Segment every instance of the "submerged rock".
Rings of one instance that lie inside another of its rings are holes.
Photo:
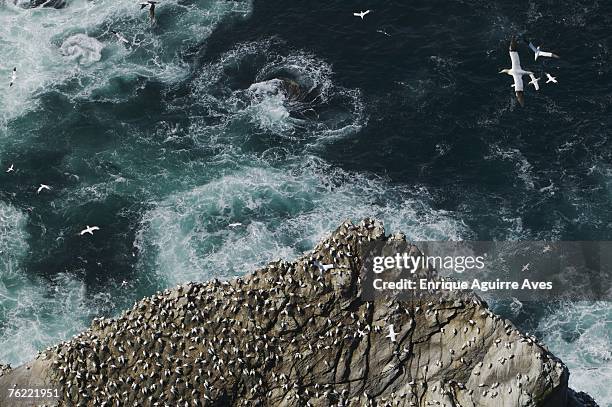
[[[277,261],[245,277],[223,282],[189,283],[142,300],[116,319],[96,319],[89,330],[40,354],[33,362],[15,369],[0,378],[0,389],[32,383],[62,388],[56,405],[167,405],[236,406],[240,405],[301,406],[533,406],[560,407],[596,405],[588,396],[572,392],[567,386],[569,373],[565,365],[534,339],[519,332],[512,323],[492,313],[484,302],[471,293],[461,293],[433,301],[424,299],[402,302],[389,298],[363,301],[360,274],[365,244],[403,239],[402,234],[387,238],[381,224],[367,219],[357,226],[347,222],[310,253],[293,262]],[[0,396],[0,405],[11,405],[4,392]]]

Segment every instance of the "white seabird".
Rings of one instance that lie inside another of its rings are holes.
[[[48,185],[44,184],[40,184],[40,185],[37,190],[37,194],[39,194],[44,190],[48,190],[49,192],[52,188]]]
[[[539,85],[538,83],[541,78],[536,78],[534,74],[530,74],[531,82],[530,80],[529,84],[534,86],[535,90],[539,90]]]
[[[15,82],[17,78],[17,70],[15,66],[12,72],[11,81],[9,85],[9,87],[12,87]]]
[[[231,223],[227,226],[230,228],[235,228],[243,225],[241,224],[243,223],[237,222],[233,223]]]
[[[313,263],[321,272],[326,272],[331,269],[335,267],[334,266],[333,264],[323,264],[318,261],[315,260]]]
[[[141,2],[140,4],[140,8],[141,10],[147,7],[149,8],[149,15],[151,22],[155,22],[155,8],[158,3],[157,1],[149,0],[145,1],[147,2]]]
[[[535,56],[535,58],[536,62],[539,56],[544,57],[555,58],[559,59],[560,57],[557,55],[551,52],[541,51],[540,46],[536,47],[532,44],[534,43],[529,42],[529,48],[534,52]]]
[[[14,164],[11,164],[9,168],[6,171],[6,173],[14,172]]]
[[[359,17],[363,20],[366,15],[372,12],[369,9],[365,11],[355,12],[353,14],[354,16]]]
[[[550,83],[551,82],[556,84],[557,82],[558,84],[556,77],[551,76],[549,73],[546,73],[547,79],[546,83]]]
[[[394,328],[393,324],[388,325],[389,333],[386,337],[386,338],[390,338],[391,342],[393,342],[394,343],[398,341],[396,339],[398,334],[394,331]]]
[[[524,92],[522,76],[527,75],[533,74],[533,72],[523,70],[521,66],[520,61],[519,55],[517,51],[517,46],[516,39],[513,38],[510,43],[509,52],[512,64],[512,69],[504,69],[499,72],[501,73],[505,73],[513,77],[514,81],[513,85],[517,99],[520,105],[524,107]]]
[[[81,231],[80,231],[79,235],[82,236],[86,234],[94,235],[93,234],[93,232],[101,229],[97,226],[92,226],[91,228],[88,224],[85,229]]]
[[[111,33],[113,33],[118,40],[118,41],[122,42],[126,44],[129,44],[129,40],[128,40],[120,33],[116,31],[112,30],[111,29]]]

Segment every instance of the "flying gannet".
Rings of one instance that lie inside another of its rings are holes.
[[[243,225],[241,224],[243,223],[237,222],[235,223],[231,223],[227,226],[230,228],[235,228]]]
[[[100,228],[96,226],[89,227],[91,226],[87,225],[85,229],[81,231],[80,231],[79,235],[82,236],[86,234],[94,235],[93,234],[93,232],[96,231],[100,230]]]
[[[530,74],[531,82],[530,80],[529,84],[534,86],[535,90],[539,90],[539,85],[538,83],[541,78],[536,78],[534,74]]]
[[[354,16],[359,17],[363,20],[366,15],[372,12],[369,9],[365,11],[355,12],[353,14]]]
[[[12,72],[11,81],[9,85],[9,87],[12,87],[15,82],[17,78],[17,70],[15,66]]]
[[[141,10],[147,7],[149,8],[149,13],[150,21],[153,22],[155,21],[155,8],[157,3],[158,5],[158,2],[153,0],[148,0],[145,2],[141,2],[140,4],[140,8]]]
[[[39,194],[44,190],[48,190],[49,192],[52,188],[48,185],[44,184],[40,184],[40,185],[37,190],[37,194]]]
[[[557,82],[558,84],[556,77],[551,76],[549,73],[546,73],[547,79],[546,83],[550,83],[551,82],[556,84]]]
[[[128,40],[120,33],[116,31],[112,30],[111,29],[111,33],[113,33],[118,40],[118,41],[122,42],[126,44],[129,44],[129,40]]]
[[[514,81],[513,85],[517,99],[520,105],[524,107],[524,92],[522,76],[525,75],[530,75],[534,73],[532,72],[523,70],[521,66],[520,61],[519,55],[517,51],[517,43],[515,38],[513,38],[510,43],[509,52],[512,64],[512,69],[504,69],[499,72],[501,73],[505,73],[513,77]]]
[[[14,172],[14,164],[11,164],[9,168],[6,171],[6,173]]]
[[[539,56],[544,57],[555,58],[559,59],[560,57],[557,55],[551,52],[541,51],[540,46],[536,47],[534,46],[532,42],[529,42],[529,48],[534,52],[535,56],[535,58],[536,62]]]

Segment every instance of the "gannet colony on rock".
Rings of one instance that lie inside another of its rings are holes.
[[[510,322],[491,312],[483,301],[469,291],[402,302],[388,295],[367,302],[361,295],[364,283],[360,277],[365,252],[368,245],[405,242],[402,234],[386,236],[381,223],[367,219],[358,224],[345,222],[328,238],[295,262],[277,261],[246,276],[230,280],[183,284],[145,298],[116,318],[95,318],[90,329],[39,353],[33,361],[15,369],[1,366],[0,388],[59,388],[59,398],[45,401],[46,405],[73,406],[310,406],[505,406],[572,407],[596,405],[589,396],[568,389],[568,368],[534,337],[521,332]],[[0,394],[0,406],[13,406],[5,391]]]

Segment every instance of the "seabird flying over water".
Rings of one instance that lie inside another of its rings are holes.
[[[148,0],[145,2],[140,3],[141,9],[140,7],[141,10],[147,7],[149,7],[149,16],[152,23],[155,19],[155,7],[158,2],[152,0]]]
[[[96,231],[100,230],[100,228],[96,226],[89,227],[91,226],[87,225],[85,229],[80,232],[79,235],[84,236],[82,235],[88,234],[93,235],[93,232]]]
[[[118,40],[119,41],[124,43],[129,44],[129,41],[120,33],[116,31],[112,30],[111,29],[111,33],[113,33]]]
[[[539,90],[539,85],[538,83],[541,78],[536,78],[534,74],[530,74],[531,82],[530,80],[529,84],[533,85],[536,90]]]
[[[227,226],[230,228],[235,228],[243,225],[241,224],[243,223],[237,222],[236,223],[232,223]]]
[[[9,168],[6,171],[6,173],[14,172],[14,164],[11,164]]]
[[[12,87],[15,81],[16,81],[17,75],[17,70],[15,66],[12,72],[11,83],[10,81],[9,87]]]
[[[536,47],[532,44],[534,43],[529,42],[529,48],[534,52],[535,56],[535,60],[537,60],[539,56],[544,57],[555,58],[559,59],[560,57],[557,55],[551,52],[541,51],[540,46]]]
[[[372,12],[369,9],[365,11],[355,12],[353,14],[354,16],[359,17],[363,20],[366,15]]]
[[[37,194],[39,194],[44,190],[48,190],[49,192],[52,188],[48,185],[44,184],[40,184],[40,185],[37,190]]]
[[[547,79],[546,83],[550,83],[550,82],[554,83],[558,83],[556,79],[557,78],[552,76],[548,73],[546,73]]]
[[[517,51],[517,43],[515,38],[513,38],[510,43],[509,52],[512,64],[512,69],[504,69],[499,72],[501,73],[505,73],[513,77],[514,81],[513,85],[516,95],[518,101],[521,106],[524,106],[524,92],[522,76],[525,75],[532,75],[533,72],[523,70],[521,66],[520,61],[519,55]]]

